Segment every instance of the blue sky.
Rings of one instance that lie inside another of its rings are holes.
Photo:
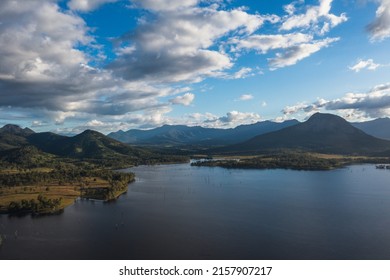
[[[352,121],[361,121],[390,116],[390,0],[367,0],[347,1],[317,0],[313,1],[175,0],[1,0],[0,8],[0,125],[12,123],[30,127],[37,131],[53,131],[61,133],[78,133],[85,129],[94,129],[105,133],[133,128],[150,128],[168,124],[183,124],[225,128],[265,120],[305,119],[315,112],[328,112],[340,115]]]

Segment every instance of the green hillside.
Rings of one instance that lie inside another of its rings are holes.
[[[213,152],[234,153],[242,153],[265,152],[281,150],[298,150],[324,153],[356,155],[386,155],[390,154],[390,141],[379,139],[369,135],[356,128],[342,118],[337,115],[316,113],[305,122],[273,132],[255,137],[246,142],[216,150]]]

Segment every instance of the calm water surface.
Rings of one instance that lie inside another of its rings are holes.
[[[174,165],[144,166],[130,169],[137,174],[137,181],[129,186],[128,192],[113,203],[106,203],[80,200],[66,209],[62,215],[39,217],[11,217],[0,214],[0,234],[6,237],[0,249],[0,259],[390,259],[390,170],[377,170],[371,165],[362,165],[331,171],[251,170],[229,170],[220,168],[192,167],[187,164]]]

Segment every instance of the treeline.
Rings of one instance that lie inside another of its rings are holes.
[[[0,174],[0,185],[8,187],[21,186],[31,186],[29,185],[38,186],[43,185],[55,182],[59,185],[68,184],[73,184],[81,182],[83,177],[93,176],[97,173],[86,170],[78,169],[74,168],[69,170],[53,170],[48,172],[34,171],[29,171],[29,170],[16,173],[9,173],[11,174],[4,173]]]
[[[20,213],[31,213],[36,214],[49,213],[53,213],[60,210],[60,206],[63,198],[59,198],[51,199],[43,196],[39,194],[37,200],[33,199],[29,200],[24,199],[19,202],[13,201],[8,206],[7,212],[11,214]]]
[[[153,154],[155,155],[143,158],[134,158],[122,156],[119,156],[111,158],[107,157],[103,159],[84,159],[83,161],[92,165],[96,168],[100,168],[119,169],[124,168],[141,165],[153,165],[157,164],[178,163],[184,163],[189,161],[189,156],[173,155]]]
[[[299,170],[327,170],[337,168],[351,162],[352,160],[331,158],[323,158],[317,157],[307,154],[292,153],[290,154],[278,154],[271,156],[261,156],[252,158],[235,160],[220,160],[198,161],[192,163],[193,166],[216,166],[228,168],[269,169],[278,169],[276,168]]]
[[[23,147],[7,150],[0,150],[0,170],[9,169],[18,169],[16,170],[43,168],[56,168],[60,165],[83,165],[83,170],[87,165],[92,169],[117,169],[130,167],[140,165],[149,165],[176,162],[188,162],[189,158],[188,156],[174,153],[170,154],[156,150],[151,151],[145,150],[139,150],[135,149],[133,155],[129,155],[117,153],[104,153],[95,157],[81,157],[83,158],[69,156],[65,157],[43,152],[34,146],[23,146]]]
[[[98,170],[87,168],[83,168],[80,166],[68,167],[70,166],[62,166],[48,172],[41,171],[27,170],[15,173],[0,173],[0,186],[5,187],[24,186],[28,186],[32,185],[36,186],[48,184],[53,182],[59,185],[82,183],[84,177],[96,177],[101,178],[110,182],[111,180],[115,184],[122,184],[122,182],[127,180],[127,176],[135,176],[130,173],[123,175],[123,173],[119,173],[111,170],[103,169]]]

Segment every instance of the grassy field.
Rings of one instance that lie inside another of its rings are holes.
[[[23,172],[24,169],[20,169],[12,168],[10,169],[0,169],[0,175],[7,174],[20,174],[18,173]],[[52,171],[54,169],[50,168],[44,167],[41,167],[37,168],[31,168],[27,170],[30,172],[36,172],[47,173]]]
[[[6,211],[11,202],[21,203],[23,199],[29,201],[33,199],[37,200],[39,195],[42,195],[50,199],[57,199],[62,198],[59,208],[62,209],[72,204],[76,198],[80,196],[80,192],[77,187],[73,186],[53,186],[49,187],[43,186],[34,186],[30,187],[26,186],[27,187],[7,187],[1,189],[0,200],[0,211]]]

